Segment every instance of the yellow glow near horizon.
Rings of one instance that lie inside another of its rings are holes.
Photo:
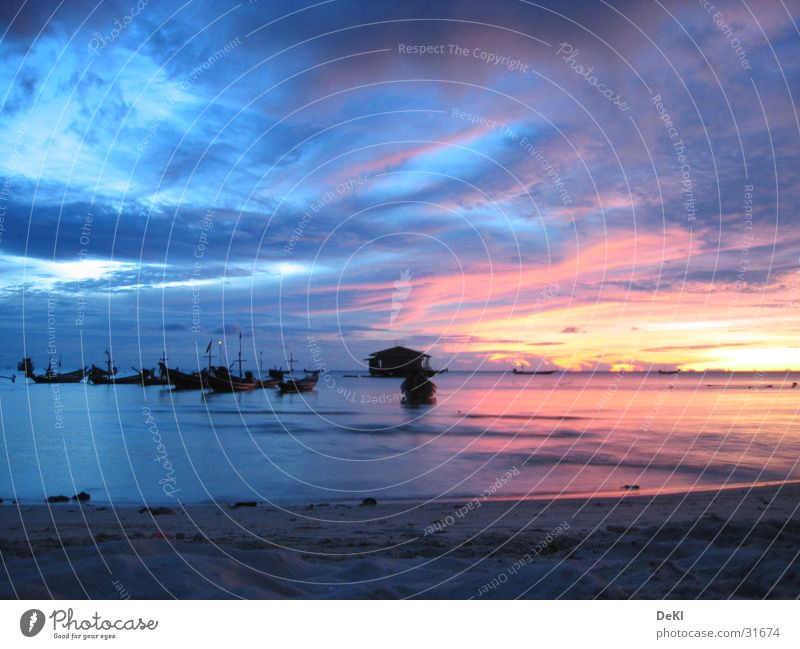
[[[726,369],[734,371],[779,371],[800,368],[800,347],[764,347],[724,348],[705,350],[704,355],[707,359],[681,365],[683,369],[695,370],[718,369]]]

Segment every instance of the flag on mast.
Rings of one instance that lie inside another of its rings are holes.
[[[209,353],[212,347],[213,342],[213,338],[212,338],[209,343],[205,351],[205,353]]]

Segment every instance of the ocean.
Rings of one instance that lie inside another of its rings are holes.
[[[453,372],[437,376],[438,400],[434,406],[409,407],[401,403],[400,380],[346,376],[342,371],[322,376],[314,393],[281,396],[271,389],[233,395],[132,386],[0,384],[0,496],[5,502],[40,503],[48,496],[89,492],[92,502],[117,504],[222,503],[251,500],[281,504],[359,502],[366,497],[397,500],[516,498],[680,491],[800,479],[800,430],[797,425],[800,389],[791,387],[800,375],[747,373],[563,373],[546,376]]]

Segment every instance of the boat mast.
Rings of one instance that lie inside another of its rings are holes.
[[[243,359],[242,358],[242,334],[240,329],[239,336],[239,342],[238,361],[239,373],[239,377],[243,377],[242,368]]]
[[[107,357],[107,372],[109,377],[113,375],[112,368],[112,360],[108,348],[105,352],[105,353]]]
[[[168,372],[167,361],[166,348],[162,352],[162,356],[159,360],[160,364],[159,369],[159,376],[162,381],[168,382]]]
[[[212,367],[212,361],[213,353],[212,355],[213,342],[213,338],[212,338],[207,348],[208,360],[208,370],[210,371]]]

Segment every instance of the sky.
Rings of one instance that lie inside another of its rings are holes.
[[[8,2],[0,4],[0,320],[6,343],[0,351],[0,367],[10,367],[29,355],[40,369],[58,357],[66,370],[102,361],[109,348],[119,367],[153,367],[165,349],[172,366],[195,366],[208,345],[231,361],[241,341],[249,367],[283,365],[290,352],[306,366],[354,370],[369,353],[399,343],[431,353],[433,367],[460,370],[507,370],[513,365],[586,371],[667,369],[800,370],[798,330],[800,291],[800,116],[800,2],[774,1],[597,2],[357,1],[290,2],[164,1]]]

